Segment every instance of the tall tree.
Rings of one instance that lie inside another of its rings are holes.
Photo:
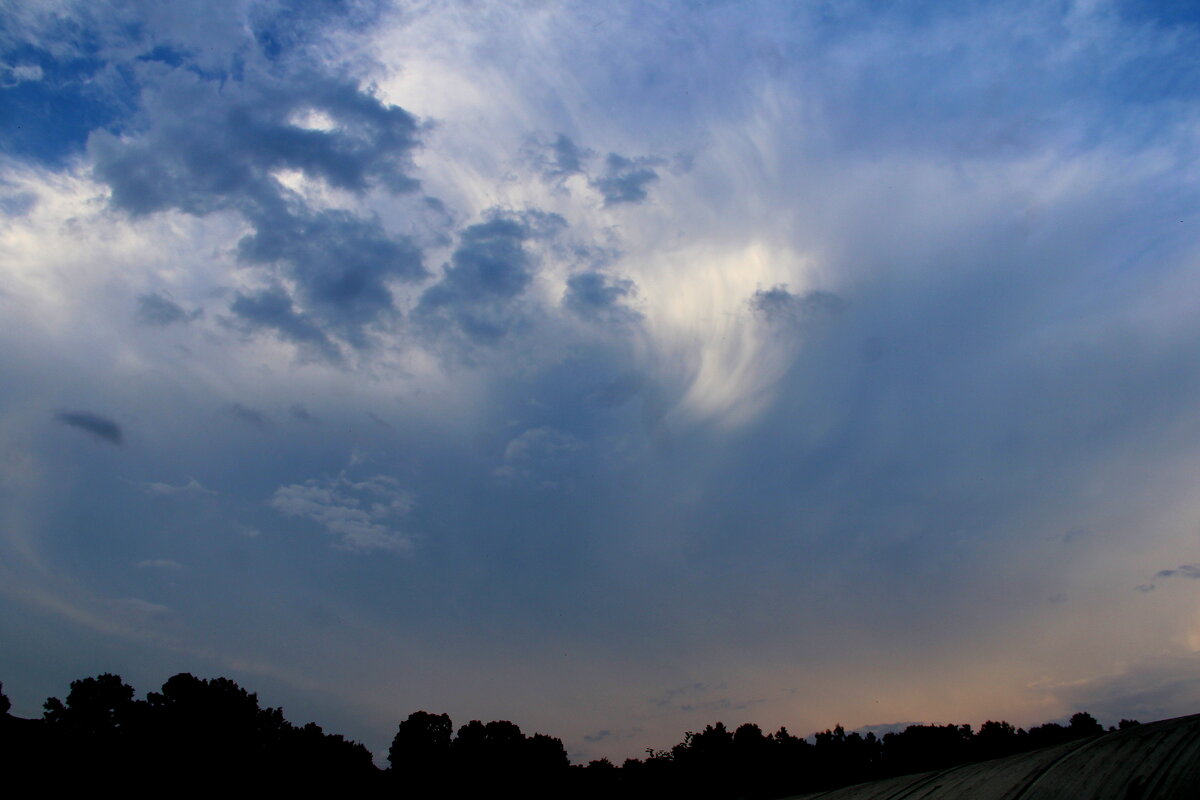
[[[434,714],[418,710],[401,722],[389,748],[388,757],[392,782],[404,787],[405,793],[417,796],[434,796],[445,793],[445,785],[449,780],[448,768],[450,760],[453,729],[451,718],[446,714]]]

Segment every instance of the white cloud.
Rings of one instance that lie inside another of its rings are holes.
[[[175,570],[183,568],[181,564],[171,559],[149,559],[137,562],[135,566],[139,568],[154,569],[162,569]]]
[[[508,442],[504,449],[503,463],[492,472],[498,477],[531,482],[540,488],[549,489],[559,486],[562,481],[570,477],[574,463],[585,452],[585,443],[570,434],[547,426],[527,430]]]
[[[178,486],[162,482],[151,482],[140,485],[146,493],[155,496],[216,496],[216,492],[205,487],[193,478],[189,478],[188,482]]]
[[[407,515],[413,504],[411,496],[400,488],[395,479],[380,475],[358,482],[347,479],[343,473],[334,479],[322,481],[313,479],[304,483],[278,487],[270,504],[285,516],[311,519],[324,527],[335,539],[336,546],[349,550],[364,552],[377,550],[405,553],[412,551],[413,541],[410,535],[396,528],[394,521]]]
[[[9,88],[25,82],[35,82],[43,79],[43,69],[37,65],[14,65],[0,64],[0,87]]]

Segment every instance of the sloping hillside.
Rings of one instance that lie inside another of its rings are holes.
[[[1200,713],[1138,726],[1037,751],[941,771],[905,776],[802,796],[806,800],[1028,800],[1195,800],[1200,797]]]

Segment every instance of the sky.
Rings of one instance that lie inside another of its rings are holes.
[[[178,672],[233,678],[298,724],[312,720],[384,754],[399,721],[419,709],[466,721],[501,719],[562,738],[573,760],[637,757],[717,720],[796,732],[922,722],[1037,724],[1086,709],[1106,724],[1200,712],[1200,14],[1187,2],[604,2],[0,1],[0,677],[18,715],[35,716],[74,679],[113,671],[144,693]]]

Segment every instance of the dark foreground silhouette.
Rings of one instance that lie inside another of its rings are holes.
[[[889,778],[799,797],[795,800],[984,800],[1195,800],[1200,797],[1200,714],[1137,725],[1103,735],[1092,736],[1020,754],[918,774]]]
[[[377,768],[365,746],[325,732],[313,722],[299,727],[286,720],[280,708],[261,708],[256,696],[226,678],[203,680],[183,672],[139,701],[133,688],[111,673],[72,682],[65,701],[49,697],[42,719],[22,719],[9,715],[9,702],[0,690],[0,768],[9,782],[23,775],[68,790],[109,786],[148,791],[201,790],[283,792],[336,792],[342,795],[429,798],[452,798],[514,792],[524,797],[762,799],[830,789],[893,776],[939,770],[1095,736],[1105,731],[1088,713],[1076,713],[1067,725],[1048,723],[1025,731],[1004,722],[985,722],[976,733],[969,725],[917,725],[880,737],[836,728],[815,734],[811,743],[782,729],[768,734],[750,722],[732,730],[719,722],[689,733],[670,750],[648,750],[646,757],[616,765],[605,759],[572,766],[560,739],[539,733],[527,737],[514,722],[473,720],[455,730],[448,715],[417,711],[399,724],[384,771]],[[1122,730],[1139,723],[1122,719]]]

